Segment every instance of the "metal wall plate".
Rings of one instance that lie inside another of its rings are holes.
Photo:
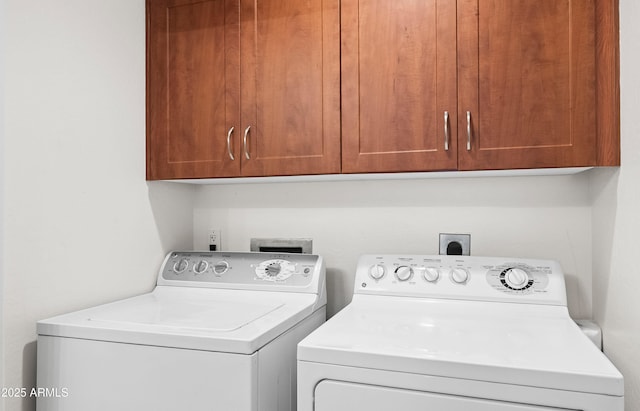
[[[470,255],[470,234],[459,234],[439,233],[439,255],[448,255],[447,250],[451,242],[456,242],[460,244],[462,251],[462,255]]]
[[[250,238],[250,250],[254,252],[258,252],[262,251],[267,252],[286,252],[293,253],[312,254],[312,239],[301,239],[279,238]]]

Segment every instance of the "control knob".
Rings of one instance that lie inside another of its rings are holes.
[[[398,266],[395,271],[395,275],[398,280],[402,282],[407,281],[412,278],[413,274],[413,270],[411,267],[407,266]]]
[[[188,267],[189,264],[187,259],[183,258],[173,264],[173,270],[176,274],[180,274],[184,272]]]
[[[451,271],[451,278],[454,283],[459,284],[465,284],[469,279],[469,274],[467,270],[463,268],[453,268]]]
[[[213,266],[213,270],[216,275],[221,275],[225,273],[229,268],[229,264],[228,262],[223,260],[218,262]]]
[[[506,270],[504,278],[506,283],[512,288],[518,290],[525,289],[529,281],[529,277],[526,271],[520,268],[515,268],[510,268]]]
[[[194,267],[193,269],[195,274],[201,274],[205,272],[208,268],[209,267],[209,263],[208,262],[204,260],[200,260]]]
[[[279,263],[271,263],[266,267],[265,271],[268,277],[276,277],[281,272],[282,268],[281,264]]]
[[[384,265],[380,264],[374,264],[369,270],[369,274],[371,278],[375,280],[379,280],[383,278],[385,276],[386,272]]]
[[[425,269],[423,273],[423,277],[427,282],[434,283],[438,281],[440,276],[439,270],[436,268],[430,267],[425,268]]]

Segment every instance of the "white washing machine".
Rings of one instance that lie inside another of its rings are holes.
[[[314,255],[272,253],[172,252],[166,258],[160,270],[155,289],[148,294],[52,318],[38,322],[37,384],[40,391],[36,406],[39,411],[141,411],[178,410],[281,411],[295,410],[296,344],[325,320],[325,270],[322,258]]]
[[[560,266],[553,261],[459,256],[428,256],[368,255],[360,258],[357,266],[353,302],[313,332],[298,345],[298,411],[393,411],[547,411],[554,410],[623,411],[623,376],[581,331],[568,315],[564,278]]]

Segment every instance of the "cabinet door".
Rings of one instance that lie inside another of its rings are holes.
[[[340,173],[340,112],[339,33],[340,21],[338,0],[241,0],[241,55],[243,152],[242,157],[242,175],[255,176]]]
[[[455,169],[457,164],[456,143],[457,108],[456,79],[456,0],[342,0],[342,132],[343,172],[393,172]],[[448,130],[449,140],[445,141],[445,126]],[[449,121],[445,124],[445,112],[449,113]]]
[[[147,0],[148,27],[147,34],[147,179],[193,178],[238,175],[240,171],[239,106],[240,89],[239,66],[239,0]],[[230,127],[235,127],[228,144],[227,138]]]
[[[595,43],[594,0],[458,0],[459,89],[459,169],[483,169],[533,168],[594,165],[596,160]]]

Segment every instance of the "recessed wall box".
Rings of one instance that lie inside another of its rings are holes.
[[[470,234],[457,234],[439,233],[439,255],[470,255]]]
[[[312,254],[312,239],[301,239],[279,238],[251,238],[250,243],[250,250],[256,252],[282,252],[293,253]]]

